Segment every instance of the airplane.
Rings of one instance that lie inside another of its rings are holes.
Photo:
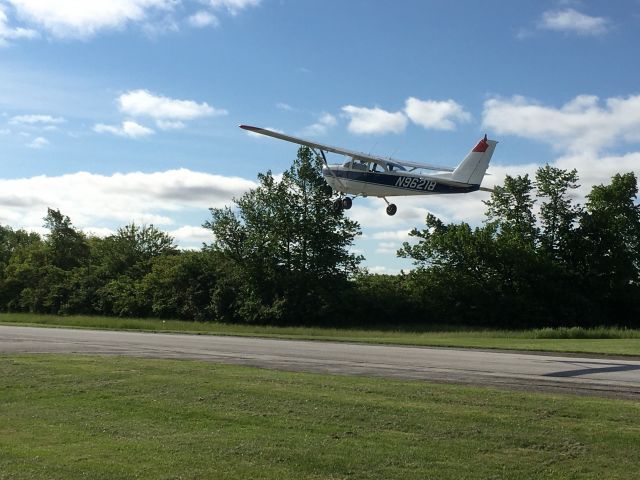
[[[347,195],[367,197],[371,196],[383,198],[387,205],[386,213],[392,217],[397,211],[397,206],[389,202],[386,197],[396,196],[466,193],[480,190],[492,192],[490,188],[480,187],[498,141],[488,139],[486,134],[459,164],[456,168],[380,157],[323,144],[287,135],[267,129],[245,125],[239,125],[244,130],[309,147],[317,155],[319,151],[324,163],[322,174],[328,184],[340,197],[334,201],[334,209],[351,209],[353,199]],[[342,164],[328,164],[325,152],[331,152],[351,158]],[[438,172],[430,174],[422,173],[425,170]]]

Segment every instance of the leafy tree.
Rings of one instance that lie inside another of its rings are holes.
[[[528,175],[513,177],[506,175],[503,186],[496,186],[492,192],[490,200],[484,202],[487,207],[487,222],[496,222],[500,235],[510,237],[515,241],[524,245],[534,246],[537,235],[536,219],[533,210],[534,200],[531,195],[533,189],[533,185]]]
[[[635,322],[640,314],[639,302],[640,294],[640,208],[636,203],[638,189],[636,176],[632,173],[616,174],[609,185],[595,185],[588,196],[585,211],[581,217],[579,231],[582,253],[581,274],[586,281],[589,294],[600,299],[602,305],[610,315],[616,318],[634,318]]]
[[[581,211],[580,207],[573,204],[569,193],[578,187],[577,183],[578,179],[577,170],[568,171],[547,165],[537,170],[535,185],[538,191],[537,196],[544,199],[540,206],[540,218],[542,226],[541,244],[555,259],[567,259],[571,257],[576,246],[575,229]]]
[[[166,233],[158,229],[153,225],[137,225],[133,223],[118,229],[117,233],[109,236],[100,241],[95,242],[96,260],[101,265],[101,275],[111,278],[115,278],[121,275],[139,279],[151,271],[152,260],[160,256],[177,254],[177,248],[172,237]]]
[[[54,210],[48,207],[44,226],[50,231],[46,238],[46,242],[52,257],[52,264],[55,266],[64,270],[69,270],[82,264],[89,258],[89,248],[87,244],[86,237],[82,232],[74,228],[68,216],[62,214],[59,210]]]
[[[177,318],[200,321],[213,320],[215,316],[215,310],[212,303],[212,296],[218,282],[223,282],[227,279],[219,279],[219,254],[207,251],[184,252],[179,255],[165,255],[156,257],[153,262],[151,272],[144,277],[143,286],[146,295],[150,300],[153,315],[164,318]]]
[[[212,219],[203,225],[212,230],[215,238],[211,248],[224,254],[238,270],[237,276],[242,305],[242,317],[249,321],[279,320],[289,322],[302,322],[325,317],[328,311],[336,304],[335,297],[346,285],[347,277],[355,271],[361,258],[350,253],[348,248],[359,233],[359,226],[332,208],[331,196],[321,175],[322,162],[307,147],[301,147],[291,168],[283,174],[282,180],[276,180],[270,172],[258,175],[259,186],[236,200],[237,212],[228,209],[211,209]]]

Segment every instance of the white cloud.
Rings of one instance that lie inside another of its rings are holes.
[[[376,249],[376,253],[388,254],[389,253],[395,254],[400,246],[395,242],[380,242],[377,248]]]
[[[258,6],[261,2],[261,0],[206,0],[202,3],[207,3],[214,8],[219,9],[225,9],[232,15],[237,15],[241,11],[249,7],[253,7]]]
[[[38,0],[7,0],[15,9],[19,18],[40,27],[55,37],[60,38],[89,38],[103,30],[122,29],[129,23],[143,22],[154,12],[171,10],[176,3],[175,0],[59,0],[52,1]]]
[[[337,125],[337,120],[334,116],[330,114],[325,112],[319,117],[317,122],[304,128],[301,135],[314,136],[318,136],[325,135],[330,128]]]
[[[190,210],[202,211],[202,220],[207,219],[209,207],[221,207],[230,203],[233,196],[239,196],[249,189],[256,187],[254,182],[236,177],[228,177],[182,169],[151,173],[134,172],[107,176],[82,172],[52,177],[42,176],[20,179],[0,179],[0,224],[22,227],[40,225],[48,207],[57,208],[70,217],[77,227],[110,228],[110,222],[120,226],[130,222],[164,225],[176,224],[175,218]],[[177,233],[186,234],[184,230]]]
[[[9,121],[10,124],[16,124],[39,125],[52,125],[64,123],[66,120],[61,117],[53,117],[49,115],[37,114],[33,114],[29,115],[20,115],[12,117]]]
[[[8,24],[8,18],[5,11],[5,7],[0,3],[0,48],[9,45],[9,40],[24,39],[31,39],[39,36],[38,32],[34,30],[21,27],[10,27]]]
[[[368,272],[372,274],[376,274],[395,275],[400,274],[401,270],[399,269],[390,268],[385,266],[379,266],[375,265],[377,266],[372,266],[367,268]]]
[[[543,13],[542,17],[537,26],[541,29],[584,35],[591,35],[595,36],[605,34],[610,28],[610,22],[607,18],[601,17],[593,17],[579,12],[572,8],[567,8],[560,10],[552,10]]]
[[[12,132],[11,131],[10,129],[0,129],[0,135],[8,135]]]
[[[84,233],[88,235],[103,238],[114,234],[117,232],[113,229],[105,227],[100,227],[90,226],[83,228]]]
[[[425,101],[411,97],[406,100],[405,107],[405,112],[411,121],[425,128],[441,130],[454,130],[456,126],[455,122],[469,122],[472,116],[459,104],[451,99],[444,101],[427,100]]]
[[[151,135],[155,133],[152,129],[139,124],[133,121],[127,120],[122,123],[122,125],[108,125],[100,123],[94,125],[93,130],[98,133],[110,133],[116,135],[135,139]]]
[[[616,97],[606,99],[602,107],[597,96],[580,95],[559,108],[544,106],[534,101],[518,96],[506,99],[498,98],[489,99],[484,103],[483,126],[491,129],[500,134],[511,134],[540,141],[551,145],[558,149],[573,152],[595,152],[621,141],[632,142],[640,142],[640,95],[630,96],[626,98]]]
[[[167,232],[170,235],[179,243],[182,245],[195,246],[199,246],[203,243],[210,243],[213,239],[213,235],[211,230],[199,226],[185,225],[181,227]]]
[[[357,107],[352,105],[348,105],[341,108],[349,119],[348,130],[353,133],[360,134],[370,134],[401,133],[406,129],[408,118],[401,112],[389,112],[377,107],[373,108]]]
[[[183,121],[209,116],[219,116],[229,114],[226,110],[213,108],[205,102],[200,103],[190,100],[180,100],[154,94],[144,89],[140,89],[127,92],[121,95],[117,100],[120,111],[131,116],[140,116],[153,118],[160,129],[172,129],[185,127]]]
[[[201,10],[190,16],[187,20],[189,24],[193,27],[198,28],[203,28],[209,26],[219,26],[219,21],[217,17],[211,13],[203,10]]]
[[[42,137],[37,137],[29,143],[26,146],[33,149],[41,149],[49,145],[49,141],[46,138]]]
[[[377,232],[371,235],[371,238],[379,240],[393,240],[406,241],[410,238],[409,234],[410,230],[406,229],[401,230],[385,231]]]

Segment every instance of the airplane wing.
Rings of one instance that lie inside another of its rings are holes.
[[[251,132],[264,135],[305,146],[346,156],[366,162],[374,162],[379,164],[394,163],[406,167],[451,172],[455,169],[448,166],[443,166],[413,162],[409,162],[388,157],[380,157],[319,143],[287,135],[267,129],[245,125],[240,125],[241,128]]]

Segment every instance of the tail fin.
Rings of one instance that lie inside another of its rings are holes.
[[[452,180],[463,183],[475,185],[480,185],[482,181],[496,146],[497,141],[487,139],[486,133],[485,136],[455,169],[451,175]]]

